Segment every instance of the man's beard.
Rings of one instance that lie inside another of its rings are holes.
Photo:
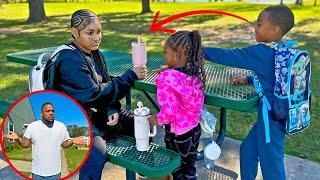
[[[53,126],[54,122],[54,120],[51,121],[47,120],[46,120],[42,118],[42,122],[48,127],[51,128]]]

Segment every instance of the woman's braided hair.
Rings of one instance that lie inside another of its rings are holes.
[[[71,21],[71,27],[77,28],[78,30],[78,32],[85,29],[87,25],[88,25],[94,21],[96,19],[98,19],[97,15],[91,11],[87,9],[80,9],[82,10],[78,10],[72,14]]]
[[[87,9],[81,9],[83,10],[78,10],[72,14],[71,21],[71,28],[77,28],[79,34],[80,36],[80,31],[84,30],[86,27],[97,19],[99,19],[97,15],[91,11]],[[96,50],[91,52],[94,59],[95,60],[98,62],[103,69],[102,71],[103,81],[106,82],[110,81],[111,79],[110,74],[109,76],[108,71],[104,61],[101,55],[98,50]],[[72,37],[75,39],[75,38],[73,35]]]
[[[203,86],[203,90],[205,87],[205,82],[206,78],[204,66],[203,52],[203,48],[201,42],[201,36],[199,32],[195,30],[191,31],[178,31],[170,36],[166,41],[166,45],[171,48],[175,51],[182,50],[187,57],[187,66],[186,73],[191,76],[195,76],[199,77],[202,82]]]

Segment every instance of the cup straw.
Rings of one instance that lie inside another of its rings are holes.
[[[138,36],[138,43],[139,45],[141,41],[141,37],[139,36]]]

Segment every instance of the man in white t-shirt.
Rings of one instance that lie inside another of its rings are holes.
[[[39,180],[37,179],[55,180],[60,179],[61,175],[61,147],[66,148],[70,147],[74,144],[85,144],[79,137],[77,137],[71,140],[68,133],[66,126],[62,123],[54,119],[54,108],[52,103],[46,102],[41,107],[41,113],[42,119],[38,121],[35,121],[29,124],[24,134],[23,138],[19,137],[15,132],[9,135],[5,135],[6,138],[17,140],[20,145],[25,148],[32,146],[32,179]]]

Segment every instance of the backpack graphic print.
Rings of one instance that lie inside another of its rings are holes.
[[[309,126],[310,122],[311,89],[310,85],[311,69],[311,63],[307,52],[294,49],[285,43],[283,44],[272,43],[268,45],[275,49],[275,75],[276,79],[274,89],[274,94],[277,98],[275,100],[273,107],[273,111],[276,118],[281,120],[284,119],[286,123],[286,133],[290,135],[295,134],[300,132]]]

